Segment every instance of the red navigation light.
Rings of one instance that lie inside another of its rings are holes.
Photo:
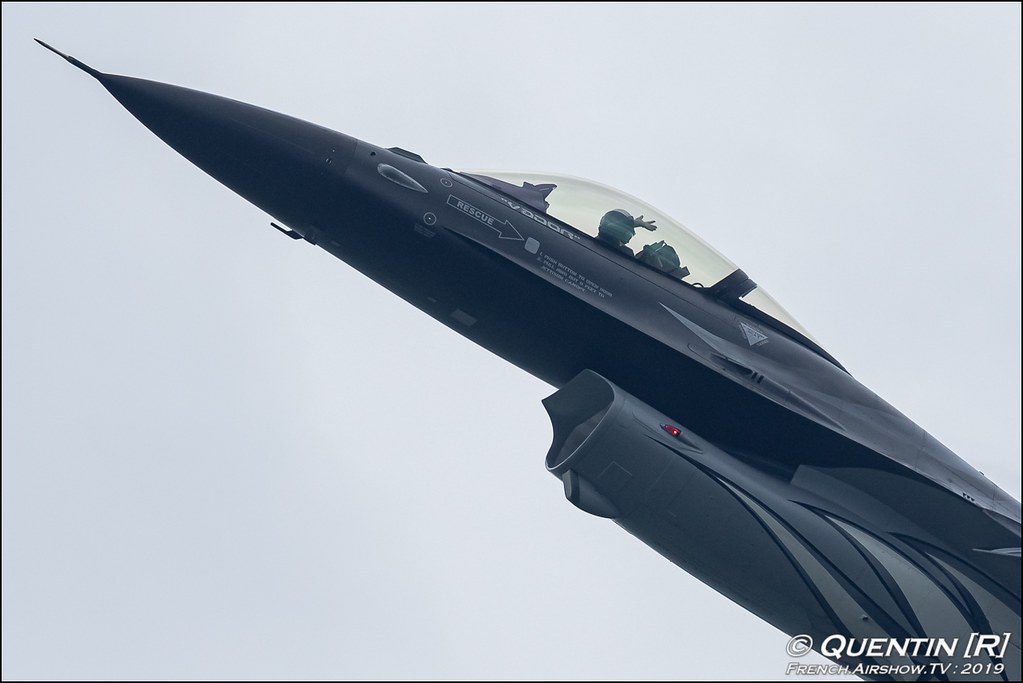
[[[667,424],[662,424],[661,427],[669,434],[673,437],[678,438],[681,434],[681,430],[673,425]]]

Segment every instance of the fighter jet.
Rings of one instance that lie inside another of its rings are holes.
[[[100,82],[142,124],[205,172],[270,215],[275,230],[326,250],[449,328],[558,389],[544,401],[555,435],[545,463],[571,503],[589,514],[612,520],[672,562],[792,637],[788,649],[794,658],[814,648],[863,678],[1020,680],[1020,503],[860,383],[748,275],[681,224],[639,199],[589,180],[548,174],[440,169],[407,149],[382,147],[263,108],[181,87],[102,72],[39,42]]]

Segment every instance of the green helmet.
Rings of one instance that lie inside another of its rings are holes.
[[[662,241],[644,246],[639,259],[668,273],[681,266],[680,260],[675,249],[662,240]]]
[[[599,234],[606,237],[617,241],[623,244],[628,243],[635,235],[635,222],[633,217],[627,212],[621,209],[615,209],[604,214],[600,222],[598,230]]]

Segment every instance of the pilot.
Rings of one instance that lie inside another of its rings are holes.
[[[679,279],[687,277],[690,273],[688,267],[682,266],[678,254],[672,246],[662,240],[645,246],[636,259],[659,270]]]
[[[635,218],[629,213],[622,209],[614,209],[604,214],[599,224],[597,239],[630,256],[634,256],[634,251],[625,245],[635,236],[635,228],[641,227],[651,231],[656,230],[655,220],[645,221],[642,215]]]

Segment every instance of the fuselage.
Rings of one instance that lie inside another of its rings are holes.
[[[475,177],[433,166],[403,149],[387,149],[271,111],[197,91],[89,70],[142,123],[207,173],[310,242],[321,247],[445,325],[529,373],[560,389],[586,369],[598,373],[657,411],[680,422],[736,460],[738,470],[757,473],[781,499],[795,499],[784,491],[794,483],[823,500],[828,486],[846,486],[866,501],[857,515],[889,534],[913,537],[951,556],[966,558],[1019,608],[1019,503],[848,374],[833,358],[797,331],[742,304],[723,287],[698,287],[652,268],[525,201]],[[1017,548],[1015,562],[985,551]],[[826,488],[813,492],[816,481]]]
[[[282,114],[207,93],[139,79],[98,74],[103,85],[148,128],[207,173],[278,220],[449,327],[533,375],[560,388],[583,369],[591,369],[733,453],[770,462],[773,469],[793,471],[800,464],[881,468],[925,479],[967,504],[1019,524],[1019,503],[848,374],[825,353],[703,291],[673,279],[599,243],[578,230],[462,174],[433,166],[404,150],[386,149]],[[751,345],[743,328],[753,328],[769,338],[767,343]],[[1003,525],[991,523],[997,537]]]

